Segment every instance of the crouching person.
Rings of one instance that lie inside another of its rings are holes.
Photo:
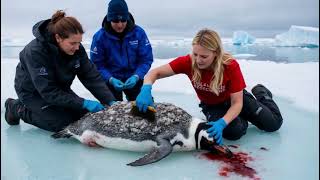
[[[136,99],[136,103],[140,111],[146,112],[148,106],[153,106],[153,100],[151,92],[153,83],[159,79],[179,74],[183,74],[187,75],[200,101],[200,106],[208,121],[210,127],[207,131],[210,137],[214,137],[218,144],[222,144],[224,138],[231,140],[235,140],[239,139],[247,133],[248,121],[258,128],[267,132],[272,132],[277,130],[281,127],[283,120],[279,108],[273,99],[272,94],[265,86],[258,84],[251,89],[252,94],[245,90],[246,85],[238,62],[228,53],[224,51],[220,37],[215,31],[208,29],[203,29],[198,32],[194,38],[192,44],[192,53],[185,56],[178,57],[169,63],[161,66],[152,70],[145,76],[143,85],[141,91]]]
[[[104,109],[104,105],[111,105],[114,101],[114,97],[108,88],[94,65],[89,60],[85,50],[81,43],[84,31],[81,24],[73,17],[69,17],[65,16],[65,12],[59,10],[49,19],[41,21],[34,25],[33,32],[35,39],[25,46],[19,55],[20,61],[17,66],[15,80],[14,84],[18,99],[8,98],[5,103],[6,112],[5,113],[5,119],[9,125],[18,125],[21,119],[27,123],[49,131],[59,131],[64,127],[77,120],[88,112],[96,112]],[[80,97],[71,90],[71,86],[76,75],[81,82],[100,102],[86,99]]]

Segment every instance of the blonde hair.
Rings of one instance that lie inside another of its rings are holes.
[[[214,73],[212,79],[211,77],[210,85],[210,89],[217,95],[219,95],[219,87],[222,85],[223,79],[224,66],[223,65],[227,64],[233,59],[232,55],[228,53],[223,51],[222,43],[220,38],[217,32],[214,31],[209,29],[202,29],[197,33],[192,42],[192,45],[199,45],[209,50],[214,51],[217,55],[215,59],[211,65],[210,64],[210,68]],[[193,72],[192,81],[196,82],[200,82],[201,78],[201,74],[200,70],[197,65],[192,55],[192,70]]]

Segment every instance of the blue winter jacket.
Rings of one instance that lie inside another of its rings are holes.
[[[125,80],[134,74],[138,75],[140,79],[143,79],[145,75],[149,70],[153,61],[152,48],[145,32],[142,28],[134,24],[133,16],[131,16],[133,24],[132,28],[125,34],[122,40],[115,35],[106,30],[104,23],[107,23],[105,18],[102,24],[104,26],[94,34],[91,46],[90,54],[90,58],[92,62],[94,62],[97,68],[100,72],[105,81],[108,82],[111,77],[114,77],[118,79]]]

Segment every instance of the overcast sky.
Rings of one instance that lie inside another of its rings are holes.
[[[258,37],[272,37],[276,34],[288,30],[291,25],[295,25],[319,27],[319,0],[127,0],[129,11],[133,14],[137,24],[143,27],[149,35],[192,36],[200,29],[206,27],[217,30],[224,37],[232,36],[232,32],[236,30],[244,30]],[[101,25],[102,20],[107,11],[107,5],[109,1],[101,0],[1,0],[1,35],[10,36],[14,35],[25,36],[31,35],[32,26],[39,20],[50,18],[53,13],[58,9],[66,9],[67,15],[76,17],[83,24],[87,36],[91,36]]]

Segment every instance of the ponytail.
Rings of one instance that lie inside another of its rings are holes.
[[[84,32],[82,26],[76,18],[72,17],[66,17],[66,13],[62,10],[55,11],[57,12],[53,14],[50,22],[48,26],[48,31],[53,34],[57,34],[62,38],[67,38],[72,34],[83,34]]]

